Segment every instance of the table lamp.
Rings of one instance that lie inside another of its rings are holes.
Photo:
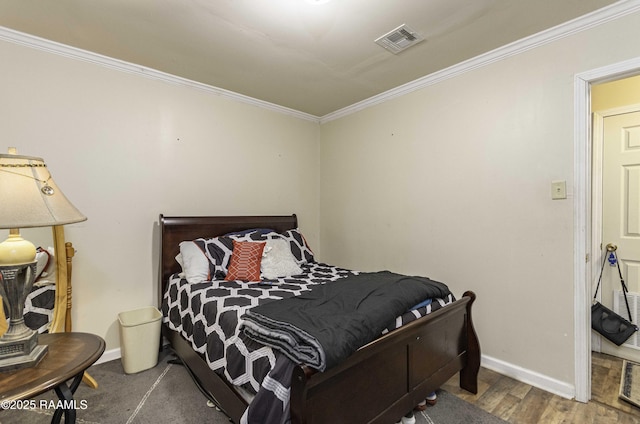
[[[0,339],[0,371],[5,371],[34,366],[45,356],[48,347],[37,344],[37,332],[26,326],[23,316],[25,301],[33,286],[36,268],[36,249],[34,245],[20,236],[19,228],[53,226],[83,221],[87,219],[67,199],[54,182],[42,158],[17,155],[14,148],[9,148],[9,154],[0,154],[0,229],[9,229],[9,237],[0,244],[0,294],[9,313],[8,329]]]

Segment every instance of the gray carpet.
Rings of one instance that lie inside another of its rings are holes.
[[[416,424],[505,424],[508,422],[486,412],[475,406],[470,404],[447,392],[442,390],[438,392],[438,400],[435,406],[429,407],[424,411],[415,412]]]
[[[175,423],[185,424],[196,423],[228,424],[229,420],[223,413],[207,406],[205,397],[200,393],[183,367],[166,363],[171,357],[161,352],[159,364],[155,368],[131,375],[124,374],[120,360],[107,362],[90,368],[89,373],[99,384],[98,389],[92,389],[82,383],[74,395],[78,406],[76,423],[81,424],[146,424]],[[416,412],[416,422],[420,424],[500,424],[505,422],[442,390],[439,395],[437,404],[423,412]],[[0,424],[29,423],[38,424],[50,423],[54,410],[45,408],[30,410],[0,410]],[[37,405],[42,400],[57,400],[55,393],[51,392],[35,398]]]
[[[78,388],[73,398],[81,408],[81,401],[86,401],[86,410],[78,409],[76,423],[81,424],[130,424],[195,423],[229,424],[229,420],[223,413],[207,406],[206,399],[197,389],[184,367],[166,363],[171,357],[162,352],[160,356],[159,364],[154,368],[135,374],[125,375],[120,359],[91,367],[88,372],[98,383],[98,389],[91,389],[83,383]],[[0,424],[28,423],[39,424],[50,423],[54,410],[48,409],[38,409],[25,411],[0,411]],[[54,392],[50,392],[36,398],[37,405],[41,399],[58,399]]]

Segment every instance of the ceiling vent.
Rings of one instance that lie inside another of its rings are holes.
[[[396,54],[424,40],[422,36],[404,24],[375,40],[376,43],[395,54]]]

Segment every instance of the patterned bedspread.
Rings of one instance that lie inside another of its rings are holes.
[[[25,323],[28,327],[41,333],[48,331],[53,316],[53,312],[55,305],[55,292],[56,288],[55,284],[48,284],[44,285],[34,286],[31,292],[26,298],[24,310],[24,317]]]
[[[281,355],[245,336],[240,328],[240,317],[249,309],[258,305],[298,295],[314,285],[338,280],[356,272],[316,262],[301,264],[304,274],[293,278],[283,278],[263,283],[217,280],[191,284],[177,275],[172,276],[163,300],[163,322],[190,342],[194,350],[203,356],[211,369],[222,375],[230,382],[255,394],[261,391],[267,399],[266,403],[283,397],[282,392],[288,390],[289,384],[286,380],[292,366],[291,361],[278,359]],[[446,299],[436,299],[395,319],[383,333],[390,331],[440,308],[454,300],[451,295]],[[276,368],[276,358],[280,364]],[[275,371],[268,376],[271,370]]]
[[[55,292],[56,288],[55,284],[45,284],[34,286],[26,298],[23,313],[24,320],[27,327],[40,333],[48,332],[51,321],[55,305],[56,296]],[[9,312],[6,305],[2,304],[4,316],[9,321]]]

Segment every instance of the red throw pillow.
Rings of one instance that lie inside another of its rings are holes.
[[[250,242],[233,240],[233,249],[227,274],[225,278],[226,281],[238,280],[247,281],[260,281],[260,272],[263,250],[265,246],[266,242]]]

